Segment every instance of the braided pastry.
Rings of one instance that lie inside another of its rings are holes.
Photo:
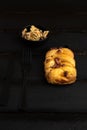
[[[75,82],[76,80],[77,72],[75,67],[76,65],[74,57],[74,53],[72,52],[73,51],[67,48],[53,48],[51,49],[46,53],[45,58],[44,64],[45,76],[48,82],[48,83],[57,84],[62,84],[60,85],[66,84],[70,84]]]

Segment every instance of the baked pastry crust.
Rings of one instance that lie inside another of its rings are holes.
[[[45,72],[45,76],[48,82],[48,83],[55,84],[59,84],[61,85],[66,84],[70,84],[75,82],[76,80],[77,75],[76,64],[74,57],[74,54],[72,50],[68,48],[64,48],[62,47],[60,48],[53,48],[48,51],[45,56],[44,67]]]

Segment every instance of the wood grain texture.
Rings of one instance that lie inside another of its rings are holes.
[[[87,97],[86,93],[87,87],[86,89],[87,83],[87,76],[86,72],[87,60],[86,61],[87,55],[87,12],[82,11],[82,12],[77,10],[76,12],[66,12],[64,13],[58,10],[56,14],[55,11],[48,12],[44,11],[9,11],[1,11],[0,14],[0,73],[0,89],[2,90],[5,80],[9,81],[10,87],[10,91],[8,103],[6,107],[0,107],[0,111],[2,112],[11,111],[19,112],[19,110],[23,110],[28,112],[35,111],[40,112],[38,111],[44,112],[48,111],[53,112],[61,112],[59,111],[66,112],[87,112],[87,103],[86,105]],[[44,81],[43,64],[45,54],[47,50],[53,47],[59,47],[62,46],[66,46],[70,48],[74,51],[77,64],[78,74],[78,78],[76,84],[70,86],[65,88],[61,87],[57,88],[49,85]],[[23,49],[28,47],[22,43],[20,33],[22,30],[24,26],[25,26],[29,24],[33,24],[37,25],[39,24],[43,26],[44,26],[50,30],[51,35],[49,39],[44,45],[45,46],[40,46],[35,48],[31,48],[32,56],[31,64],[32,66],[30,68],[30,59],[29,50],[23,51],[25,50]],[[24,91],[25,91],[24,102],[22,99],[23,90]],[[26,84],[26,90],[23,89]],[[8,77],[7,73],[11,73]],[[6,99],[7,102],[8,97],[8,95],[5,99]],[[26,101],[26,105],[25,107],[25,103]]]

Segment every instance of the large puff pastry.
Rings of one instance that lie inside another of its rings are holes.
[[[70,84],[75,82],[76,80],[77,75],[76,64],[74,57],[74,54],[72,50],[68,48],[64,48],[63,47],[59,48],[53,48],[48,51],[45,56],[44,66],[45,76],[48,82],[48,83],[55,84],[59,84],[61,85],[66,84]]]

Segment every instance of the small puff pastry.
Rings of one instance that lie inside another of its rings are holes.
[[[75,82],[76,80],[77,75],[76,64],[74,57],[74,54],[72,50],[68,48],[53,48],[51,49],[46,53],[45,58],[44,64],[45,76],[48,82],[48,83],[55,84],[59,84],[61,85],[66,84],[70,84]]]

